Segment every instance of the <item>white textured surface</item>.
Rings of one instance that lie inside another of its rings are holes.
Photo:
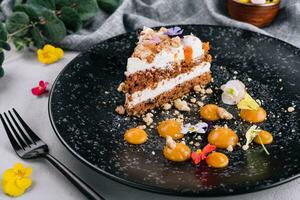
[[[77,53],[66,53],[65,58],[56,64],[44,66],[37,62],[34,54],[29,53],[21,54],[10,52],[7,56],[4,66],[6,70],[6,76],[0,80],[0,112],[3,112],[13,107],[15,107],[32,128],[49,146],[51,153],[77,174],[85,180],[108,200],[136,200],[145,199],[158,200],[162,199],[167,200],[179,200],[183,199],[190,200],[250,200],[298,200],[300,196],[300,179],[291,182],[274,188],[259,192],[243,195],[220,198],[190,198],[176,197],[156,194],[135,189],[115,182],[96,173],[82,164],[63,147],[52,129],[49,121],[47,108],[48,98],[46,97],[37,98],[31,94],[30,90],[41,78],[52,83],[60,71]],[[74,187],[54,168],[44,160],[32,160],[24,161],[18,158],[13,151],[2,126],[0,126],[0,171],[2,174],[4,170],[11,167],[14,163],[19,162],[32,166],[33,172],[32,176],[34,183],[30,190],[23,196],[13,199],[28,200],[81,200],[86,198]],[[12,199],[0,192],[0,200],[7,200]]]
[[[205,73],[206,72],[210,71],[210,63],[208,62],[204,62],[199,65],[194,67],[193,71],[186,73],[178,75],[177,77],[169,80],[164,80],[158,83],[159,84],[155,87],[157,88],[151,89],[147,88],[141,91],[138,91],[132,94],[132,101],[128,102],[129,107],[132,107],[138,104],[148,100],[153,99],[159,95],[170,90],[171,90],[178,85],[191,80]]]

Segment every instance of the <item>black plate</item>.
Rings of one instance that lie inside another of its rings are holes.
[[[185,29],[186,34],[192,33],[211,44],[211,53],[214,58],[212,65],[214,80],[210,87],[215,88],[235,77],[244,82],[249,89],[251,95],[261,100],[268,113],[268,120],[260,126],[274,135],[274,142],[267,147],[272,155],[267,156],[259,145],[254,145],[247,151],[238,148],[231,153],[225,152],[230,157],[230,165],[224,169],[218,169],[208,168],[205,162],[196,168],[191,162],[173,163],[166,160],[162,155],[162,151],[165,141],[157,135],[155,129],[147,129],[149,136],[147,143],[139,146],[129,145],[123,139],[123,132],[129,128],[143,123],[141,119],[118,116],[114,111],[115,107],[123,103],[123,95],[117,92],[118,85],[124,78],[124,72],[127,59],[131,54],[137,40],[137,32],[128,33],[110,39],[96,45],[86,52],[81,54],[68,64],[59,75],[52,88],[49,100],[49,114],[54,129],[61,141],[72,153],[89,166],[115,180],[136,187],[156,192],[180,195],[213,196],[226,195],[250,192],[268,188],[291,180],[299,176],[300,169],[299,160],[300,145],[299,134],[299,117],[300,75],[299,71],[300,61],[300,50],[294,46],[264,35],[234,28],[215,26],[188,25],[180,27]],[[244,143],[244,133],[252,125],[238,121],[237,125],[227,121],[227,125],[237,131],[242,143]],[[221,103],[219,90],[218,89],[203,102]],[[193,112],[187,115],[192,123],[200,120],[195,107]],[[155,124],[169,116],[161,114],[158,109],[154,119]],[[237,116],[237,108],[223,105]],[[291,113],[286,111],[288,107],[292,105],[296,106],[296,111]],[[207,139],[203,137],[203,145]],[[219,126],[225,122],[218,122]]]

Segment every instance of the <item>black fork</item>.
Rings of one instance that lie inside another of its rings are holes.
[[[87,184],[66,167],[59,161],[51,155],[50,156],[47,144],[42,141],[31,129],[20,116],[13,107],[13,115],[11,111],[8,111],[9,117],[5,112],[3,117],[0,113],[0,117],[7,134],[12,145],[17,155],[23,159],[29,159],[41,157],[45,158],[53,165],[64,175],[88,198],[92,200],[104,200],[104,198],[96,192]]]

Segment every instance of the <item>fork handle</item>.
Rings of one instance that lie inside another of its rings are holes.
[[[88,199],[95,200],[104,200],[104,198],[95,191],[87,184],[76,175],[59,161],[56,158],[49,154],[46,154],[45,157],[50,163],[54,166],[67,178],[68,178],[70,182],[78,188]]]

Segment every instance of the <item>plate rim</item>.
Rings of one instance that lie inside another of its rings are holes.
[[[72,148],[68,144],[63,138],[60,134],[56,127],[53,117],[51,106],[52,102],[53,92],[57,83],[57,82],[65,70],[74,63],[76,59],[83,56],[98,45],[109,40],[112,40],[126,35],[135,33],[141,29],[139,28],[132,31],[121,34],[114,36],[95,44],[91,46],[86,50],[82,51],[67,64],[63,68],[58,74],[55,79],[53,83],[49,92],[48,105],[48,114],[50,121],[52,127],[56,135],[65,148],[69,150],[74,157],[82,163],[90,168],[96,172],[104,176],[127,186],[130,186],[137,189],[155,193],[162,194],[177,196],[205,197],[218,197],[235,195],[246,194],[260,191],[276,187],[296,179],[300,177],[300,172],[297,174],[288,178],[269,185],[258,186],[258,188],[245,190],[244,188],[237,189],[232,192],[228,191],[220,191],[212,193],[211,191],[205,192],[181,191],[176,190],[166,189],[160,187],[148,185],[119,177],[98,168],[94,165],[81,156]],[[269,35],[240,28],[221,25],[195,24],[173,24],[171,25],[167,25],[164,27],[181,26],[189,26],[208,27],[228,29],[234,29],[247,32],[253,33],[259,36],[268,37],[290,46],[300,51],[300,49],[294,45],[282,40]],[[153,28],[158,28],[162,26],[160,26],[150,27]]]

